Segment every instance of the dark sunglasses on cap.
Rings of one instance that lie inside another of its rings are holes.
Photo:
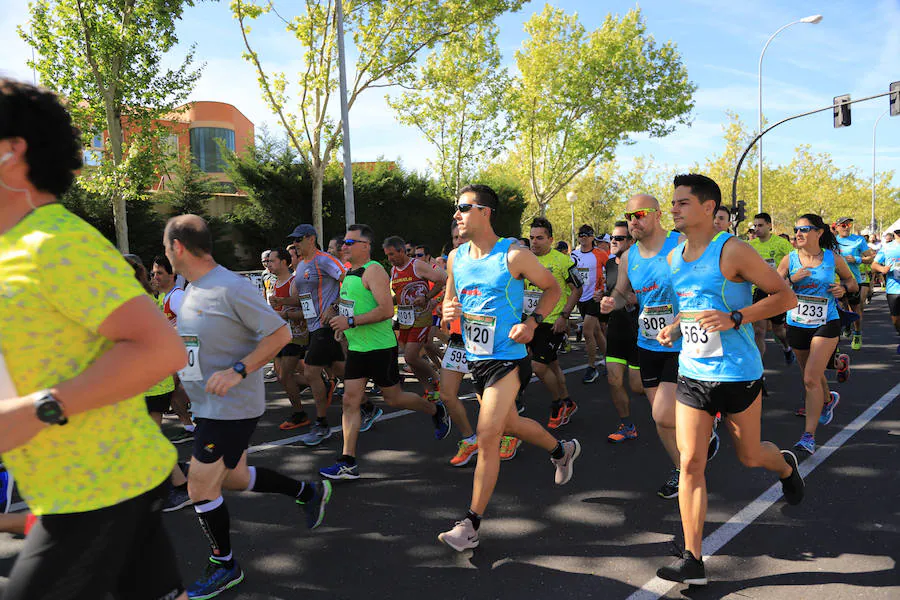
[[[806,225],[802,226],[795,226],[793,229],[795,234],[798,233],[808,234],[811,231],[818,231],[820,228],[810,225]]]
[[[619,235],[614,235],[609,238],[613,241],[620,242],[624,241],[629,238],[627,237],[629,236]]]
[[[368,243],[367,240],[345,239],[344,238],[343,243],[344,245],[351,246],[355,245],[357,243]]]
[[[630,221],[635,218],[639,220],[651,213],[658,212],[660,211],[657,209],[648,208],[644,209],[640,209],[632,212],[624,212],[624,218],[626,221]]]
[[[455,208],[461,213],[465,213],[469,212],[472,208],[476,208],[483,209],[488,207],[476,204],[468,203],[458,203]]]

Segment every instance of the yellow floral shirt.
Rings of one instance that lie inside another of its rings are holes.
[[[20,397],[76,377],[113,345],[98,333],[99,326],[122,304],[145,293],[121,255],[97,231],[57,203],[38,208],[0,238],[0,349],[17,392]],[[169,474],[177,457],[174,449],[148,415],[142,394],[115,404],[72,416],[67,425],[46,427],[28,443],[3,455],[4,464],[14,473],[24,500],[35,514],[58,514],[98,510],[138,496],[158,486]]]

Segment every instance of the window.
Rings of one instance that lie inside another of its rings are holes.
[[[163,151],[165,155],[170,156],[178,156],[178,136],[174,134],[170,134],[165,137],[162,145]]]
[[[235,150],[235,136],[234,131],[224,128],[199,127],[190,129],[190,146],[194,163],[202,172],[213,173],[225,172],[225,161],[217,140],[221,140],[225,147],[232,152]]]
[[[98,134],[93,137],[90,147],[84,149],[83,154],[83,165],[94,167],[100,166],[102,159],[104,144],[102,135]]]

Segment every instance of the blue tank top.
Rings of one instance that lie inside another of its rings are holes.
[[[467,361],[498,360],[515,360],[523,358],[527,355],[525,346],[509,338],[510,329],[521,321],[524,293],[524,280],[518,280],[511,276],[508,267],[508,251],[516,240],[508,238],[498,240],[488,255],[475,260],[469,255],[470,243],[466,242],[459,247],[456,253],[453,266],[453,275],[456,292],[463,311],[461,322]]]
[[[838,244],[840,252],[844,257],[853,256],[856,262],[848,262],[847,265],[859,284],[864,281],[860,268],[863,252],[869,249],[863,237],[856,234],[852,234],[846,237],[837,236],[836,240]]]
[[[687,263],[683,257],[685,243],[679,244],[673,254],[671,263],[672,285],[677,296],[681,316],[682,350],[679,356],[679,375],[701,381],[724,382],[757,380],[762,376],[763,365],[755,342],[752,325],[746,322],[738,329],[710,333],[703,330],[696,321],[696,311],[715,310],[730,312],[741,309],[752,304],[752,285],[748,282],[738,283],[727,280],[721,272],[720,262],[723,246],[733,235],[726,232],[718,232],[699,259]]]
[[[667,259],[668,253],[678,245],[679,234],[673,231],[668,234],[660,251],[653,257],[643,259],[636,243],[628,250],[628,277],[639,303],[638,308],[638,321],[639,329],[637,343],[640,348],[658,352],[679,352],[681,348],[681,340],[676,340],[671,348],[663,346],[656,341],[656,335],[665,323],[672,323],[677,310],[677,300],[671,282],[671,274]]]
[[[807,328],[817,328],[825,323],[839,318],[836,300],[828,288],[835,283],[835,262],[834,253],[830,250],[825,250],[820,265],[813,268],[807,267],[811,273],[808,277],[791,284],[798,298],[798,306],[787,313],[787,323],[792,326]],[[796,250],[789,253],[789,276],[804,268],[800,261],[799,254]]]

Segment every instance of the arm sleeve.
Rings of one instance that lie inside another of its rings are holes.
[[[259,295],[255,286],[248,280],[242,278],[229,287],[227,296],[230,304],[237,318],[249,329],[255,332],[260,338],[268,336],[276,332],[279,328],[288,326],[284,319],[274,311],[265,300]]]

